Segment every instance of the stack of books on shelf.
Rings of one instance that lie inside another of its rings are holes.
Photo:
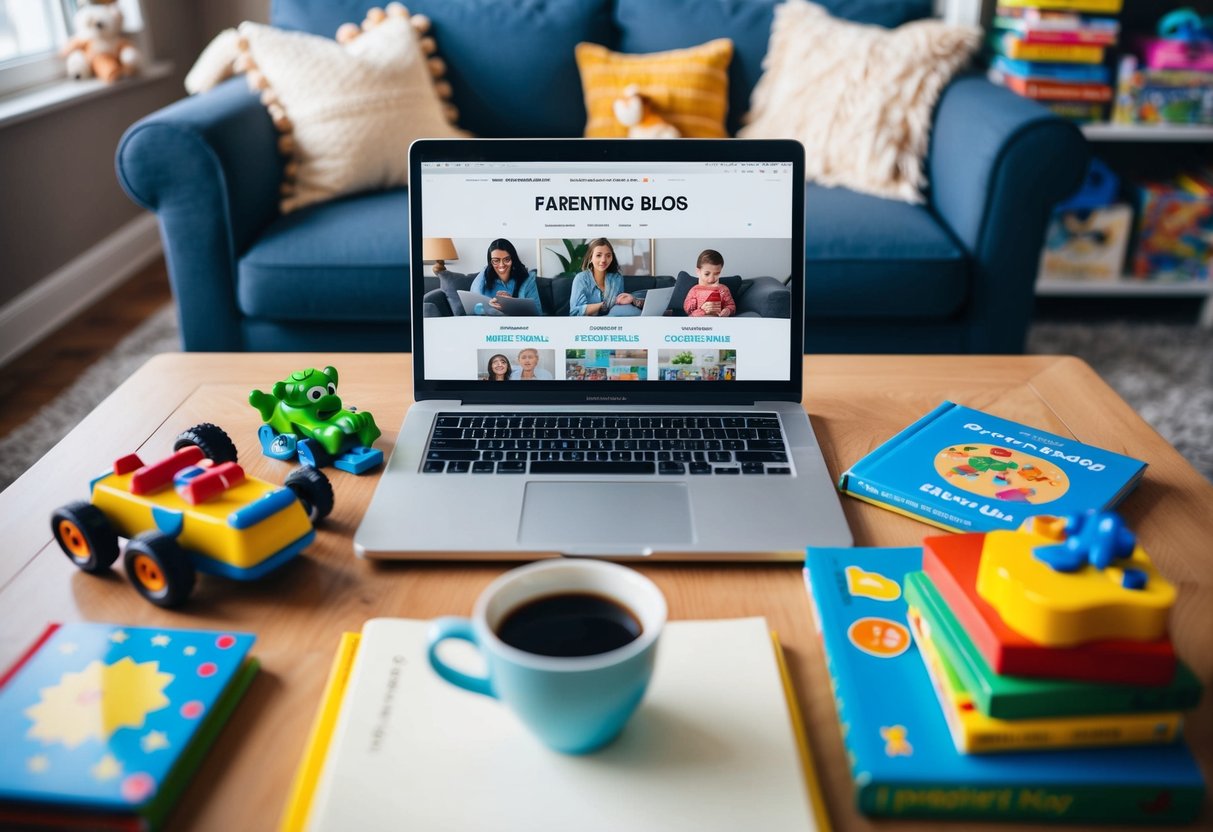
[[[1118,43],[1120,24],[1114,15],[1120,12],[1123,0],[1001,0],[997,6],[990,39],[990,79],[1025,97],[1035,99],[1064,117],[1083,122],[1103,120],[1105,107],[1112,99],[1111,72],[1105,61],[1106,50]]]
[[[1201,683],[1176,656],[1168,636],[1155,632],[1175,591],[1153,568],[1138,546],[1115,566],[1051,575],[1032,550],[1056,546],[1059,561],[1074,554],[1055,534],[1059,527],[1052,517],[1022,530],[925,538],[923,547],[807,550],[805,577],[827,657],[859,810],[877,816],[999,820],[1138,823],[1153,826],[1194,820],[1200,811],[1205,790],[1201,774],[1182,737],[1182,714],[1201,699]],[[1074,613],[1074,599],[1091,601],[1102,615],[1045,617],[1019,593],[1043,580],[1027,597],[1052,588],[1059,609]],[[1122,605],[1101,606],[1093,600],[1115,586]],[[1089,585],[1087,593],[1069,588],[1058,597],[1057,586],[1070,580]],[[1104,515],[1091,516],[1089,533],[1107,531]],[[1129,592],[1110,579],[1118,575],[1141,587]],[[1113,525],[1107,538],[1124,537]]]

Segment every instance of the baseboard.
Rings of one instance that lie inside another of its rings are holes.
[[[153,261],[162,252],[155,215],[146,212],[132,220],[103,240],[0,308],[0,367],[15,358]]]

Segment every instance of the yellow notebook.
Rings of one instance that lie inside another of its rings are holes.
[[[978,709],[953,668],[939,652],[926,628],[927,624],[916,608],[910,607],[909,623],[942,708],[957,752],[973,754],[1012,751],[1170,743],[1178,737],[1182,726],[1182,715],[1179,711],[1017,719],[1012,720],[989,717]]]
[[[663,634],[654,677],[644,703],[619,739],[598,753],[574,758],[547,750],[498,702],[452,687],[436,677],[425,658],[425,620],[377,619],[342,639],[283,818],[281,830],[448,828],[630,830],[830,829],[779,641],[761,618],[716,621],[670,622]],[[467,652],[457,662],[475,661]]]

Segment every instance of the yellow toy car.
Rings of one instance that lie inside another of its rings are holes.
[[[91,502],[73,502],[52,513],[52,532],[61,549],[81,570],[95,575],[109,568],[118,557],[118,536],[129,538],[124,555],[125,570],[140,595],[162,608],[179,605],[191,595],[197,570],[240,580],[256,580],[297,556],[315,537],[314,525],[332,511],[333,491],[325,475],[312,466],[293,470],[282,487],[245,475],[236,461],[236,448],[223,429],[205,422],[185,431],[176,438],[173,455],[147,465],[134,453],[116,460],[114,467],[91,482]]]

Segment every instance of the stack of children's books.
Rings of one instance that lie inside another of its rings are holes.
[[[828,661],[860,811],[881,816],[1162,824],[1192,821],[1200,811],[1205,791],[1201,774],[1182,737],[1182,714],[1200,700],[1201,683],[1177,657],[1166,632],[1167,610],[1175,594],[1114,515],[1096,514],[1079,518],[1029,520],[1023,530],[926,538],[921,548],[808,549],[805,575]]]
[[[991,54],[989,79],[1025,97],[1035,99],[1064,117],[1081,122],[1104,120],[1106,104],[1112,100],[1111,71],[1104,60],[1106,51],[1117,44],[1121,28],[1115,15],[1120,12],[1123,0],[1001,0],[997,5],[990,38]]]

